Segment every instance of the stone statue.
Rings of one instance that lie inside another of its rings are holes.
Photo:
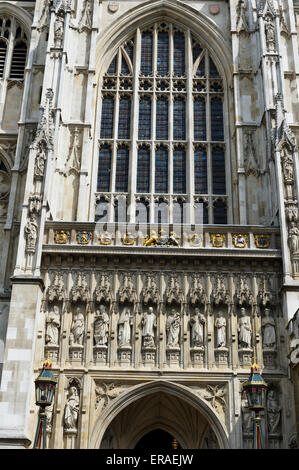
[[[281,408],[279,405],[276,394],[274,390],[270,390],[268,393],[267,402],[267,407],[268,425],[268,429],[269,433],[276,433],[278,430],[280,419]]]
[[[267,17],[266,19],[265,28],[265,32],[267,48],[270,51],[274,51],[275,49],[275,34],[274,25],[273,25],[270,17]]]
[[[62,46],[63,35],[64,29],[64,24],[63,13],[61,12],[60,11],[57,15],[54,25],[54,47],[57,48],[61,48]]]
[[[121,314],[118,323],[118,343],[119,347],[124,347],[131,346],[131,334],[132,316],[129,308],[126,307]]]
[[[78,345],[83,345],[84,333],[84,316],[79,307],[77,307],[76,311],[73,317],[73,320],[71,328],[70,339],[70,344],[71,346]]]
[[[31,215],[27,222],[27,223],[24,229],[25,233],[26,243],[26,250],[29,251],[34,251],[36,246],[37,236],[38,226],[34,215]]]
[[[41,141],[38,146],[38,149],[37,154],[35,159],[34,172],[35,177],[42,177],[44,176],[45,168],[46,156],[46,152],[44,144]]]
[[[206,320],[204,316],[201,312],[200,314],[199,308],[195,308],[195,313],[191,316],[190,320],[191,328],[191,346],[194,347],[198,347],[203,346],[204,340],[204,329],[203,325],[204,325]]]
[[[239,343],[241,348],[251,348],[251,336],[252,332],[251,323],[250,317],[246,314],[246,312],[245,308],[241,308],[241,316],[238,321],[238,322]]]
[[[167,342],[167,347],[179,347],[180,322],[180,314],[173,309],[172,309],[170,314],[168,316],[166,324]]]
[[[295,253],[299,251],[299,230],[295,222],[291,222],[290,225],[288,238],[289,244],[290,249],[291,253]]]
[[[59,337],[60,317],[59,308],[56,306],[54,306],[52,311],[48,312],[46,316],[46,333],[45,338],[46,344],[51,345],[58,345],[59,341]]]
[[[105,307],[104,305],[100,305],[99,310],[97,310],[96,314],[96,318],[94,324],[94,335],[95,345],[106,345],[108,341],[108,336],[109,326],[110,320]]]
[[[263,319],[262,318],[263,338],[263,347],[266,348],[272,348],[275,346],[276,342],[275,323],[274,319],[270,315],[270,310],[266,308],[265,311],[265,315]]]
[[[141,320],[142,328],[143,346],[146,347],[155,347],[155,346],[154,335],[155,337],[154,329],[156,326],[156,316],[153,312],[153,308],[149,307],[147,312],[145,312]]]
[[[69,392],[69,394],[65,408],[64,417],[64,427],[65,431],[72,432],[77,432],[77,426],[79,410],[79,400],[78,391],[76,387],[75,386],[71,386]]]
[[[223,311],[218,311],[218,316],[215,320],[216,336],[216,348],[226,347],[226,320],[222,312]]]

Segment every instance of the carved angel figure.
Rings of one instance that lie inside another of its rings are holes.
[[[278,427],[280,422],[280,418],[281,408],[278,402],[276,394],[274,390],[270,390],[268,393],[267,402],[268,427],[269,433],[274,433],[278,431]]]

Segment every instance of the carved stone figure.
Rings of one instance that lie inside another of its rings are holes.
[[[55,20],[54,27],[54,47],[56,48],[60,48],[62,47],[62,43],[64,30],[64,23],[63,12],[61,11],[60,13],[59,11]]]
[[[38,145],[34,168],[34,176],[39,178],[44,176],[45,171],[46,155],[46,151],[45,144],[41,141]]]
[[[25,233],[26,243],[26,251],[35,251],[36,244],[37,240],[37,236],[38,226],[34,215],[31,215],[26,224],[24,229]]]
[[[273,389],[268,392],[267,403],[267,407],[268,425],[268,429],[269,433],[276,433],[278,430],[279,425],[280,421],[281,408],[278,402],[277,395],[276,397],[276,393]]]
[[[273,318],[271,317],[269,309],[265,309],[265,315],[263,319],[262,318],[263,338],[263,347],[266,348],[272,348],[274,347],[276,343],[275,322]]]
[[[244,393],[244,395],[242,399],[242,429],[244,434],[251,434],[253,431],[253,415],[252,411],[248,409],[248,402],[246,397]]]
[[[271,20],[270,16],[267,16],[265,20],[265,30],[266,42],[268,51],[272,51],[271,52],[275,50],[275,31],[274,26]]]
[[[67,401],[65,408],[64,417],[64,427],[65,431],[70,432],[77,432],[77,426],[79,410],[79,397],[77,388],[75,386],[71,386],[69,390],[69,393]]]
[[[168,316],[166,323],[167,343],[167,347],[179,347],[180,324],[180,314],[173,309],[172,309],[170,314]]]
[[[85,0],[83,7],[83,8],[80,21],[79,22],[79,30],[81,31],[85,28],[89,29],[92,25],[92,9],[91,0]]]
[[[226,347],[226,320],[222,312],[223,311],[218,311],[218,316],[215,320],[216,336],[216,348]]]
[[[80,307],[77,307],[76,312],[74,313],[70,336],[70,346],[79,345],[83,345],[84,333],[84,316],[82,312],[81,311]]]
[[[126,347],[131,346],[131,334],[132,316],[129,308],[126,307],[121,314],[118,323],[118,346],[121,347]]]
[[[54,306],[52,311],[49,312],[46,316],[46,333],[45,338],[46,344],[51,345],[58,345],[59,343],[59,337],[60,319],[60,315],[58,306]]]
[[[199,347],[203,346],[204,340],[204,325],[206,320],[204,316],[201,312],[200,314],[199,308],[195,308],[195,313],[191,316],[190,320],[191,328],[191,346],[194,347]]]
[[[299,230],[295,222],[291,222],[290,225],[288,237],[288,240],[291,253],[297,253],[299,250]]]
[[[241,308],[241,316],[238,321],[238,322],[239,344],[241,348],[251,348],[251,340],[252,330],[250,317],[246,314],[246,312],[245,308]]]
[[[96,315],[96,319],[94,323],[94,335],[95,345],[106,345],[108,341],[108,336],[109,326],[110,320],[105,307],[104,305],[100,305],[99,310],[97,310]]]
[[[153,307],[149,307],[147,312],[145,312],[141,320],[142,326],[143,347],[155,347],[155,343],[154,338],[155,334],[154,329],[156,326],[156,316],[153,311]]]

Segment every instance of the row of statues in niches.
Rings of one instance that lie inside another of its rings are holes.
[[[93,334],[94,346],[107,347],[110,337],[110,331],[111,317],[110,310],[105,304],[100,304],[96,309],[93,324]],[[183,331],[182,313],[175,308],[169,308],[165,320],[165,329],[166,347],[171,348],[179,348]],[[132,328],[134,321],[133,307],[123,306],[119,311],[117,323],[117,344],[119,348],[131,347],[133,339]],[[190,348],[201,348],[205,345],[207,317],[200,308],[196,307],[189,314]],[[149,306],[145,309],[141,316],[140,330],[142,338],[142,347],[147,348],[155,348],[157,344],[157,322],[158,316],[153,307]],[[82,307],[76,306],[72,315],[69,338],[69,346],[83,346],[86,333],[86,318]],[[239,349],[252,349],[253,329],[253,321],[246,308],[242,307],[238,316],[237,324]],[[46,314],[46,326],[45,339],[46,345],[59,346],[60,338],[61,317],[59,305],[54,305]],[[275,321],[269,308],[265,308],[261,323],[263,348],[273,350],[276,346],[276,328]],[[228,348],[228,318],[223,309],[218,309],[214,316],[214,328],[215,348]]]

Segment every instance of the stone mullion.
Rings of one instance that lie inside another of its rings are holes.
[[[134,330],[132,333],[134,351],[133,360],[132,364],[135,369],[137,369],[141,366],[142,362],[141,352],[142,338],[142,327],[140,327],[141,323],[141,319],[143,312],[142,310],[143,306],[141,302],[142,280],[142,275],[139,271],[136,275],[137,277],[137,297],[139,301],[137,303],[137,307],[135,312],[134,323]]]
[[[152,62],[153,72],[153,80],[152,107],[151,124],[152,128],[151,139],[151,151],[150,174],[150,190],[151,194],[155,194],[155,155],[156,149],[155,145],[156,135],[156,104],[157,100],[156,91],[156,83],[157,61],[157,25],[156,23],[153,32],[153,58]],[[151,195],[150,206],[149,222],[153,225],[155,216],[155,201]]]
[[[262,343],[262,331],[261,327],[262,311],[259,311],[257,308],[258,289],[257,280],[255,274],[252,277],[252,290],[254,302],[252,310],[253,310],[253,320],[255,324],[255,330],[256,334],[259,334],[259,341],[256,345],[255,350],[256,360],[258,364],[263,365],[264,360],[263,356]]]
[[[214,223],[213,218],[213,198],[210,196],[213,194],[212,179],[212,157],[211,136],[211,122],[210,99],[210,95],[209,90],[210,92],[209,81],[209,58],[207,50],[205,56],[205,68],[206,74],[205,72],[206,80],[206,137],[208,142],[207,149],[207,170],[208,196],[209,194],[208,201],[209,199],[208,206],[208,224]]]
[[[227,330],[226,328],[227,340],[226,345],[228,349],[228,367],[232,369],[237,365],[236,361],[236,357],[238,357],[238,350],[237,353],[234,349],[236,342],[233,341],[233,332],[234,324],[233,320],[235,312],[234,311],[234,307],[233,300],[235,291],[234,286],[234,278],[233,273],[229,273],[229,282],[230,304],[227,308]]]
[[[65,307],[63,314],[64,318],[63,323],[62,337],[61,344],[61,360],[60,365],[63,370],[65,367],[69,367],[70,363],[69,358],[69,341],[70,331],[72,320],[72,311],[70,299],[70,293],[72,285],[72,278],[71,269],[69,269],[67,275],[66,292],[67,292],[66,296]]]
[[[86,330],[85,353],[85,367],[89,367],[89,365],[93,363],[93,348],[94,340],[93,342],[94,334],[94,327],[95,311],[93,308],[92,295],[96,287],[95,271],[94,273],[93,269],[90,273],[90,284],[89,282],[90,289],[91,301],[88,302],[86,314],[87,315]]]
[[[117,293],[119,289],[119,283],[118,274],[116,271],[113,275],[113,284],[112,288],[115,295],[115,302],[113,306],[111,317],[111,330],[110,353],[110,359],[108,363],[109,367],[113,367],[118,366],[117,350],[118,344],[117,340],[118,332],[118,324],[117,324],[119,316],[118,314],[119,306],[116,301],[117,297]]]
[[[128,215],[129,217],[129,222],[134,223],[136,214],[136,203],[135,198],[137,179],[137,157],[138,151],[137,147],[138,133],[139,111],[139,98],[138,94],[139,84],[139,77],[141,54],[141,35],[139,27],[136,33],[135,62],[133,72],[133,99],[131,115],[131,147],[129,165],[129,179],[128,186],[130,210]]]
[[[87,448],[88,444],[88,440],[87,440],[86,436],[88,436],[89,424],[90,415],[91,411],[91,405],[92,407],[91,401],[92,389],[93,381],[90,375],[86,374],[85,373],[83,382],[83,386],[81,390],[81,395],[80,400],[81,404],[80,408],[81,414],[79,417],[80,422],[79,448],[82,449]]]
[[[187,83],[186,81],[187,89],[186,116],[186,128],[187,150],[186,173],[186,186],[188,197],[188,202],[186,218],[186,222],[188,223],[194,224],[195,221],[193,204],[194,196],[194,153],[193,142],[194,136],[193,99],[193,67],[192,44],[192,39],[189,29],[185,37],[186,38],[185,42],[186,44],[185,48],[187,52],[186,57]]]
[[[174,56],[173,31],[173,27],[174,26],[170,25],[169,38],[169,72],[170,78],[169,82],[170,86],[170,92],[168,96],[169,102],[168,127],[168,139],[170,143],[168,152],[168,193],[173,195],[173,145],[170,144],[173,142],[173,117],[174,103],[173,84]],[[173,221],[173,198],[169,198],[169,222],[172,223]]]
[[[4,71],[2,81],[2,86],[1,95],[2,93],[0,104],[0,123],[2,122],[4,114],[5,102],[7,98],[7,87],[10,74],[13,52],[15,39],[15,35],[16,23],[15,18],[11,17],[11,22],[10,33],[8,41],[8,46],[6,50],[6,57]]]
[[[54,437],[53,446],[54,449],[64,449],[63,428],[64,401],[65,391],[65,384],[66,378],[64,374],[60,372],[58,382],[55,393],[55,400],[53,412],[53,416],[54,420],[53,422],[52,433],[54,433]]]
[[[156,362],[160,370],[163,370],[166,364],[166,315],[167,317],[166,307],[164,304],[165,280],[165,274],[161,272],[160,277],[160,296],[162,304],[158,315],[157,311],[157,322],[158,326],[157,331],[157,345],[158,357]]]

